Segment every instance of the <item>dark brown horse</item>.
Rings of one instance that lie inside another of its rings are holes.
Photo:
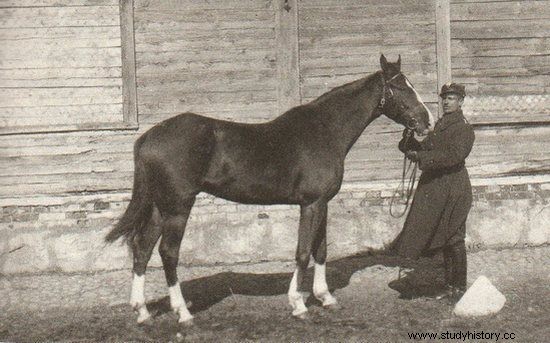
[[[134,274],[130,304],[138,311],[138,323],[150,317],[145,305],[144,288],[144,274],[154,246],[161,236],[160,252],[168,286],[171,306],[179,315],[179,322],[190,324],[193,318],[187,308],[179,286],[176,272],[180,246],[190,212],[198,192],[206,192],[225,199],[245,204],[297,204],[301,208],[296,256],[297,265],[287,294],[295,316],[302,318],[308,313],[300,291],[305,271],[312,255],[315,263],[313,294],[327,307],[337,307],[337,301],[330,293],[326,282],[325,265],[327,254],[326,240],[327,204],[338,192],[341,186],[346,155],[368,124],[382,114],[420,133],[424,133],[434,125],[431,114],[401,70],[401,58],[395,63],[389,63],[382,54],[380,61],[382,70],[361,79],[331,90],[310,103],[293,108],[271,121],[259,124],[244,124],[213,119],[190,113],[181,114],[160,123],[145,133],[136,141],[134,150],[135,166],[132,199],[126,211],[116,226],[105,238],[108,243],[124,235],[133,250]],[[160,213],[162,225],[150,225],[152,210],[156,207]]]

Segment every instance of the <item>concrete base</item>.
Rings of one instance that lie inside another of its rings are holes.
[[[131,259],[127,246],[119,243],[105,245],[103,238],[123,212],[129,202],[129,193],[49,198],[4,200],[0,225],[0,273],[7,274],[53,271],[72,272],[107,270],[131,268]],[[236,204],[201,194],[192,212],[180,252],[182,264],[206,264],[293,260],[296,248],[299,206],[257,206]],[[550,243],[550,190],[549,183],[492,186],[480,185],[474,186],[474,203],[467,226],[467,244],[469,248],[533,246]],[[389,214],[389,205],[394,185],[347,185],[329,204],[328,233],[329,260],[371,249],[383,249],[401,230],[404,218],[394,219]],[[156,249],[149,265],[160,267],[161,261]]]

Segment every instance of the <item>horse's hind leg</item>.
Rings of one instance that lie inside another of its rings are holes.
[[[144,290],[145,282],[145,271],[155,245],[159,238],[161,233],[160,226],[149,224],[144,231],[137,234],[131,240],[130,244],[133,254],[133,280],[130,300],[130,304],[138,314],[137,322],[142,323],[149,319],[150,315],[146,307]]]
[[[181,243],[189,215],[195,199],[194,197],[183,201],[177,205],[177,211],[172,211],[168,214],[163,214],[164,218],[162,230],[162,236],[159,249],[169,290],[170,304],[174,312],[178,314],[180,323],[192,324],[193,317],[188,309],[182,294],[177,275],[177,268],[179,257],[179,252]]]

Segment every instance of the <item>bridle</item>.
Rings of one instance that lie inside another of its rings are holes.
[[[381,75],[383,83],[383,86],[382,97],[379,103],[378,107],[381,111],[382,110],[387,102],[386,98],[387,100],[392,99],[394,95],[394,93],[390,85],[390,82],[394,79],[398,77],[399,75],[403,75],[402,73],[398,73],[388,80],[386,80],[383,73]]]
[[[393,92],[391,81],[395,79],[401,75],[412,85],[412,84],[405,75],[400,72],[391,77],[390,79],[386,80],[383,73],[381,73],[383,84],[382,96],[378,105],[377,108],[382,114],[384,112],[385,106],[390,101],[393,99],[394,95],[394,90]],[[414,130],[418,127],[418,123],[416,119],[411,116],[407,116],[410,120],[403,120],[404,122],[403,124],[407,129]]]
[[[391,198],[389,211],[391,216],[395,218],[402,217],[407,211],[410,205],[410,200],[413,195],[416,178],[416,174],[418,167],[416,162],[409,161],[407,166],[407,158],[404,156],[403,163],[402,176],[401,181]],[[391,81],[401,75],[412,85],[412,84],[403,73],[398,73],[391,78],[386,80],[383,73],[381,74],[383,83],[382,97],[377,107],[382,114],[386,104],[394,98],[394,92],[392,88]],[[404,200],[405,206],[404,210],[400,213],[394,213],[393,209],[395,201],[398,197]],[[406,128],[410,130],[414,130],[417,128],[418,124],[417,120],[411,116],[407,116],[411,120],[403,120]],[[404,184],[408,181],[408,185]]]

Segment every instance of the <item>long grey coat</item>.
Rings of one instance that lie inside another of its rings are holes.
[[[444,115],[437,123],[433,131],[421,143],[412,136],[407,142],[404,138],[399,145],[401,151],[413,150],[418,151],[419,167],[422,172],[411,207],[402,231],[393,244],[392,248],[400,256],[412,258],[416,258],[432,250],[461,241],[465,238],[465,223],[472,204],[472,191],[468,172],[465,166],[465,160],[472,148],[475,138],[473,129],[463,116],[460,110],[456,112]]]

